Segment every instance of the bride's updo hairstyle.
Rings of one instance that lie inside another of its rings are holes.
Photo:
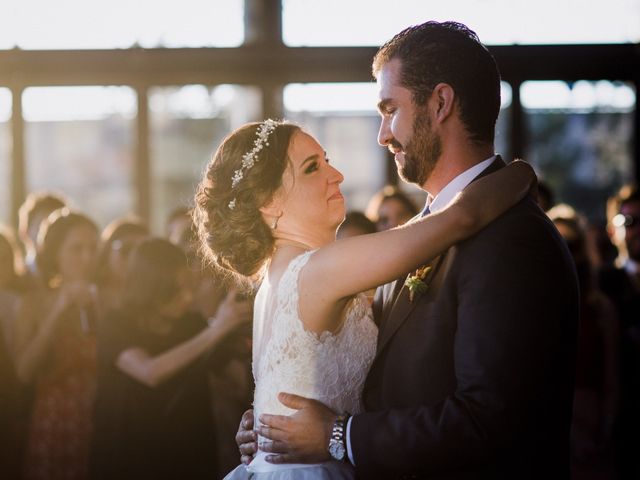
[[[289,162],[288,150],[293,134],[301,129],[297,126],[289,123],[268,120],[260,123],[249,123],[237,129],[223,140],[208,165],[203,179],[197,189],[195,200],[194,218],[203,257],[206,261],[229,272],[249,277],[259,272],[274,250],[274,239],[270,227],[265,223],[259,209],[270,202],[281,185],[283,175]]]

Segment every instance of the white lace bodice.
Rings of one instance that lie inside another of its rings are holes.
[[[337,412],[357,413],[361,411],[360,399],[365,378],[375,354],[377,338],[377,328],[373,321],[370,305],[363,294],[355,296],[346,307],[344,322],[338,333],[325,332],[319,335],[306,329],[299,316],[299,296],[298,289],[300,273],[313,253],[312,251],[293,258],[277,285],[270,285],[267,276],[258,291],[254,316],[254,339],[253,370],[256,386],[254,402],[256,417],[262,413],[289,415],[294,412],[280,403],[277,398],[278,392],[287,392],[319,400]]]

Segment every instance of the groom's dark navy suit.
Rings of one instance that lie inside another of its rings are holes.
[[[475,236],[453,247],[433,263],[434,269],[428,291],[410,301],[403,278],[378,290],[373,308],[379,327],[378,351],[364,387],[363,398],[366,413],[353,417],[350,429],[350,442],[359,479],[423,478],[438,479],[536,479],[569,478],[569,442],[578,305],[578,289],[572,259],[557,230],[532,199],[527,197]],[[499,158],[483,174],[501,168],[504,164]]]

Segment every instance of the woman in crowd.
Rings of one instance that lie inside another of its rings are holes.
[[[218,478],[235,466],[237,448],[234,439],[237,427],[237,420],[250,403],[253,392],[253,382],[251,374],[251,325],[248,323],[236,329],[211,355],[212,368],[209,373],[213,414],[216,427],[217,447]],[[191,311],[206,318],[213,317],[229,291],[229,284],[220,273],[210,268],[203,268],[203,262],[198,250],[198,244],[191,211],[176,210],[173,220],[173,237],[168,239],[183,250],[187,258],[194,293]]]
[[[98,234],[95,224],[83,214],[71,212],[65,208],[52,213],[43,224],[38,239],[36,260],[42,287],[26,296],[17,315],[15,327],[15,342],[17,375],[23,383],[33,385],[35,395],[29,427],[25,463],[25,478],[30,479],[75,479],[86,478],[88,473],[88,449],[91,432],[91,413],[95,390],[95,320],[97,312],[97,292],[90,280],[94,273]]]
[[[5,346],[3,333],[0,329],[0,470],[5,478],[20,479],[20,463],[22,442],[21,401],[21,389],[15,374],[13,362]]]
[[[382,231],[399,226],[405,223],[416,215],[418,211],[412,200],[396,186],[388,185],[373,195],[366,209],[366,214],[376,225],[378,231]]]
[[[269,120],[246,125],[233,132],[221,144],[208,167],[196,197],[196,217],[205,252],[214,263],[244,278],[258,275],[263,278],[255,300],[253,347],[253,368],[256,385],[254,402],[256,419],[262,413],[289,415],[291,411],[277,400],[278,392],[289,392],[316,399],[338,412],[358,412],[364,379],[375,352],[377,332],[367,300],[361,292],[397,278],[431,259],[454,243],[474,233],[526,194],[533,178],[530,168],[520,163],[475,182],[449,208],[399,229],[335,241],[336,229],[345,217],[344,199],[338,187],[344,178],[329,162],[323,149],[314,138],[295,125]],[[268,462],[266,452],[260,449],[250,466],[251,475],[241,465],[228,478],[353,478],[353,471],[348,463],[335,461],[312,465],[275,465]]]
[[[99,288],[101,313],[105,313],[110,309],[114,309],[120,306],[129,257],[132,250],[149,235],[148,228],[135,218],[120,218],[110,223],[103,231],[101,235],[101,248],[98,257],[96,276],[96,283]]]
[[[109,313],[104,320],[100,335],[98,369],[98,390],[95,412],[95,432],[92,456],[92,477],[108,479],[168,478],[210,479],[216,470],[216,444],[207,379],[209,354],[222,344],[233,331],[250,321],[252,308],[248,302],[237,300],[235,291],[230,292],[208,323],[198,314],[189,313],[193,295],[186,255],[180,248],[163,239],[147,239],[132,252],[121,309]]]
[[[20,385],[15,374],[14,339],[14,329],[15,317],[21,297],[26,291],[26,283],[24,263],[15,240],[13,233],[9,228],[0,226],[0,461],[1,471],[6,474],[8,478],[19,478],[21,465],[20,461],[23,451],[27,409],[24,389]]]
[[[566,241],[575,263],[579,281],[581,302],[572,428],[572,476],[575,480],[588,479],[613,479],[613,435],[620,399],[619,376],[619,320],[614,306],[598,287],[589,249],[595,247],[588,244],[586,221],[569,206],[561,204],[551,209],[548,214]]]
[[[348,237],[372,233],[376,233],[377,229],[376,225],[363,213],[359,211],[351,211],[346,213],[344,222],[339,227],[336,234],[336,239],[348,238]]]
[[[30,192],[19,209],[19,221],[18,230],[19,238],[25,250],[25,262],[30,281],[35,281],[37,267],[36,263],[37,237],[42,223],[47,219],[50,214],[59,209],[63,208],[68,205],[66,199],[59,194],[47,191]]]
[[[13,357],[13,340],[14,318],[20,297],[25,291],[26,284],[24,276],[25,271],[24,264],[13,234],[9,229],[0,225],[0,326],[4,340],[4,344],[7,354]]]

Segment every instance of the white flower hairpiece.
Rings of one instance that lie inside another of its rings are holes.
[[[231,188],[233,190],[243,178],[245,173],[253,167],[258,159],[257,158],[258,154],[264,147],[269,145],[268,140],[269,135],[274,131],[278,124],[275,120],[267,119],[261,124],[256,133],[256,138],[254,142],[253,148],[242,156],[242,164],[240,168],[234,171],[234,173],[231,179],[232,183]],[[228,208],[232,210],[236,207],[236,199],[235,197],[228,203]]]

